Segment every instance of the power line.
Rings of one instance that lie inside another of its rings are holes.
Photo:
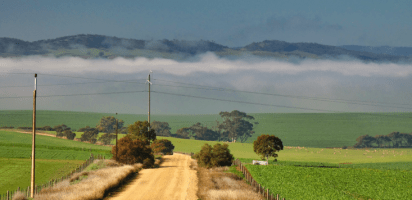
[[[179,96],[191,97],[193,98],[206,99],[213,100],[230,102],[239,103],[251,104],[256,105],[271,106],[276,107],[291,108],[307,110],[317,111],[330,112],[334,112],[341,113],[341,111],[335,111],[319,109],[314,109],[299,107],[290,106],[286,106],[271,104],[256,103],[243,101],[229,100],[206,97],[202,97],[189,95],[170,93],[166,92],[162,92],[152,91],[152,92],[156,93],[172,95]]]
[[[40,86],[54,86],[71,85],[86,84],[103,83],[115,82],[132,83],[143,84],[144,86],[144,83],[140,83],[137,81],[130,80],[129,82],[129,80],[123,81],[111,81],[107,80],[109,81],[93,82],[87,82],[77,83],[61,84],[53,84],[37,85]],[[7,88],[18,87],[16,88],[21,87],[34,87],[31,85],[27,85],[23,86],[8,86],[0,87],[1,88]],[[143,79],[136,79],[139,80],[145,80]]]
[[[71,96],[77,96],[94,95],[99,95],[116,94],[134,93],[143,92],[147,92],[145,91],[125,91],[123,92],[114,92],[100,93],[96,93],[80,94],[76,94],[58,95],[53,95],[37,96],[38,98],[45,97],[54,97]],[[19,97],[0,97],[0,99],[6,99],[23,98],[33,98],[30,96],[21,96]]]
[[[363,105],[379,106],[383,106],[384,105],[377,105],[380,104],[386,104],[397,105],[412,106],[411,104],[400,104],[384,102],[376,102],[364,101],[356,100],[336,99],[324,98],[314,97],[302,96],[292,95],[288,95],[272,93],[255,92],[249,91],[238,90],[227,88],[218,87],[193,84],[189,83],[191,84],[190,85],[202,86],[199,88],[200,87],[184,86],[171,86],[160,84],[154,84],[157,85],[172,87],[193,88],[210,90],[225,91],[239,92],[257,94],[275,96],[287,97],[289,98],[306,99],[320,101],[332,102],[345,103]],[[158,79],[153,79],[159,81],[166,82],[182,84],[190,84],[186,83],[174,81],[169,81]],[[412,108],[408,107],[395,107],[396,108],[403,108],[412,109]],[[386,107],[393,107],[395,106],[384,106]],[[360,103],[355,103],[358,102]],[[359,104],[362,103],[364,104]]]

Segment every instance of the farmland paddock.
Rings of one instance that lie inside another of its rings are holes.
[[[237,160],[234,160],[232,165],[237,165],[245,177],[247,183],[254,187],[257,192],[262,195],[267,199],[265,200],[280,200],[280,198],[281,198],[279,194],[273,195],[275,194],[268,190],[270,189],[264,187],[257,183],[245,166],[242,163],[239,159],[235,159]],[[282,198],[282,200],[285,200],[285,198]]]
[[[106,158],[102,155],[95,155],[91,154],[90,158],[88,159],[71,172],[69,174],[65,175],[58,179],[55,179],[51,180],[45,184],[41,185],[36,185],[35,188],[35,194],[37,194],[41,193],[41,190],[45,188],[51,187],[57,184],[58,183],[63,181],[69,178],[75,173],[81,172],[95,160],[98,159],[102,159]],[[11,200],[14,195],[24,195],[25,197],[29,197],[30,195],[30,186],[26,188],[21,188],[19,186],[16,190],[10,191],[8,191],[4,194],[0,194],[0,200]]]

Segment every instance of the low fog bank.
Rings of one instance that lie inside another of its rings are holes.
[[[151,110],[153,114],[216,114],[222,111],[230,111],[235,109],[251,113],[294,112],[411,112],[412,108],[409,104],[412,94],[411,84],[412,64],[378,63],[366,63],[345,57],[333,60],[295,59],[285,60],[265,59],[251,56],[232,59],[220,58],[210,52],[183,62],[169,59],[155,59],[139,58],[131,59],[117,58],[112,60],[100,59],[85,59],[74,57],[55,58],[35,56],[16,58],[0,58],[0,97],[28,97],[26,98],[0,98],[0,110],[28,110],[32,109],[33,74],[38,72],[38,109],[97,112],[143,114],[147,113],[148,92],[132,92],[136,91],[147,91],[148,87],[145,81],[150,70],[152,71],[151,102]],[[272,95],[254,94],[219,90],[211,87],[220,87],[237,90],[276,94]],[[248,104],[165,94],[164,93],[178,94],[216,99],[257,103]],[[132,82],[111,82],[103,80],[136,80]],[[107,94],[80,96],[70,96],[74,94],[90,94],[111,93]],[[342,99],[351,100],[351,103],[342,103]],[[67,96],[41,97],[51,95],[71,95]],[[83,77],[89,79],[71,78],[73,77]],[[129,91],[133,93],[113,93]],[[80,84],[80,83],[95,82],[97,83]],[[273,106],[262,105],[256,104],[268,104]],[[199,85],[206,85],[208,89]]]

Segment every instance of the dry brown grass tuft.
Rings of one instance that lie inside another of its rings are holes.
[[[191,168],[197,168],[199,181],[198,186],[198,197],[204,200],[260,200],[264,198],[259,194],[253,190],[252,186],[248,185],[243,179],[234,174],[223,172],[229,169],[229,167],[220,167],[208,169],[201,167],[194,166]]]
[[[34,199],[37,200],[78,200],[99,199],[103,198],[106,191],[120,184],[126,177],[130,175],[137,170],[138,170],[141,164],[135,164],[134,166],[126,165],[118,167],[113,167],[101,169],[94,171],[84,172],[75,174],[69,179],[61,182],[52,187],[46,188],[41,191]],[[71,185],[70,182],[77,180],[83,175],[87,175],[87,178],[81,179],[80,182]]]
[[[16,192],[13,196],[12,200],[27,200],[27,199],[23,193],[19,191],[17,192]]]
[[[118,167],[123,165],[119,163],[114,160],[110,159],[106,159],[105,158],[104,163],[107,167]]]

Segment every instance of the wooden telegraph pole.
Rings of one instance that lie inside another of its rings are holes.
[[[147,82],[149,83],[148,86],[149,84],[148,95],[148,121],[149,125],[148,129],[150,130],[150,86],[152,83],[150,81],[150,73],[149,73]]]
[[[117,112],[116,115],[116,155],[115,160],[117,161],[118,159],[117,155],[118,157],[118,144],[117,146],[118,142],[118,125]]]
[[[34,77],[35,77],[34,82],[33,101],[33,122],[32,126],[33,130],[32,137],[32,157],[31,155],[32,160],[31,177],[31,198],[34,198],[35,186],[35,142],[36,124],[36,100],[37,82],[37,74],[35,74]]]

